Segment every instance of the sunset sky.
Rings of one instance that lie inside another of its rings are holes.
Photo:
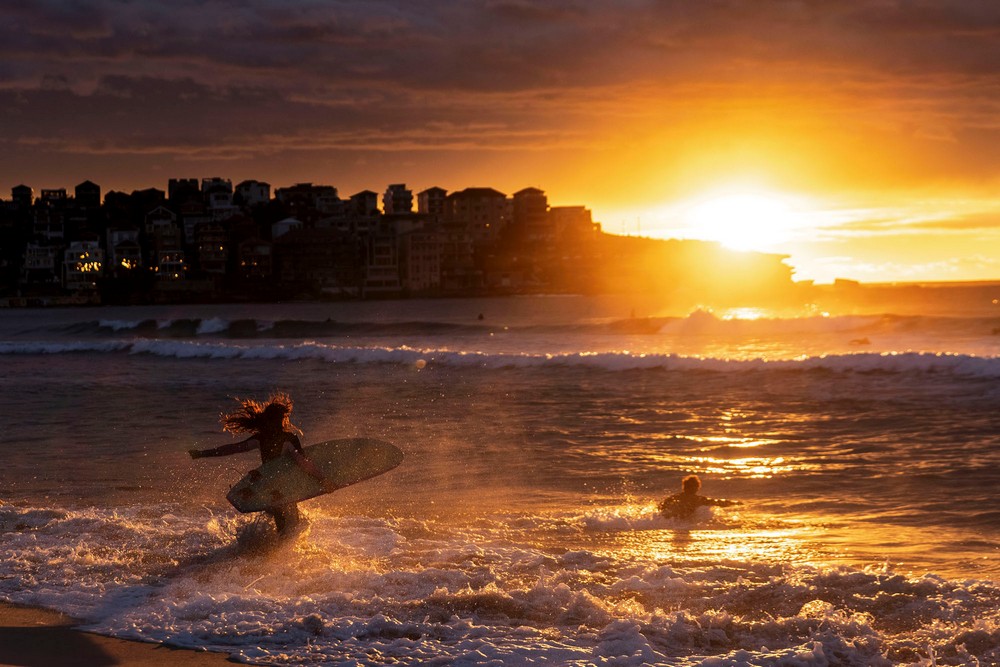
[[[1000,3],[984,1],[803,0],[795,1],[515,0],[313,2],[278,0],[162,2],[108,0],[0,2],[0,197],[22,181],[36,189],[67,187],[89,178],[107,189],[165,188],[170,177],[257,178],[279,187],[302,181],[335,185],[343,196],[404,181],[410,188],[491,186],[509,194],[529,185],[546,190],[552,205],[587,205],[609,233],[716,239],[737,247],[787,253],[799,279],[851,278],[866,281],[1000,279]]]

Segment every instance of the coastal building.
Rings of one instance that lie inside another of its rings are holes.
[[[58,250],[56,246],[37,243],[28,243],[23,254],[20,276],[20,283],[25,286],[40,285],[55,285],[59,282],[56,270],[56,262]]]
[[[36,206],[33,211],[33,221],[32,230],[35,238],[43,240],[48,244],[61,244],[65,237],[65,215],[63,210],[47,206]]]
[[[206,193],[205,202],[209,209],[232,207],[233,203],[233,193],[227,191],[221,190],[214,190]]]
[[[430,225],[423,228],[414,229],[398,235],[397,239],[400,288],[404,294],[412,296],[423,295],[429,296],[439,294],[441,287],[441,245],[439,233],[436,226]]]
[[[445,200],[444,220],[450,224],[463,226],[476,245],[495,241],[506,226],[510,218],[510,209],[506,195],[492,188],[468,188],[448,195]]]
[[[65,208],[68,202],[68,195],[65,188],[56,188],[52,189],[42,189],[40,193],[39,204],[52,208],[59,209]]]
[[[173,206],[179,206],[190,201],[201,202],[203,199],[201,189],[197,178],[172,178],[168,180],[168,199]]]
[[[232,200],[232,195],[220,193],[213,193],[210,197],[207,207],[207,211],[210,216],[211,220],[218,222],[227,220],[242,213],[242,208],[234,204]]]
[[[583,206],[561,206],[550,208],[548,212],[550,221],[549,225],[552,230],[554,238],[561,243],[572,243],[593,240],[600,231],[600,225],[593,222],[591,211]]]
[[[412,213],[406,213],[404,214],[392,214],[382,215],[372,229],[376,229],[381,232],[383,231],[397,236],[412,231],[423,228],[429,221],[428,216]]]
[[[334,215],[340,210],[341,204],[337,189],[328,185],[315,185],[311,183],[299,183],[292,186],[275,189],[275,199],[285,205],[290,213],[301,219],[309,219],[313,220],[324,215]]]
[[[422,191],[417,195],[418,209],[418,213],[429,216],[432,220],[437,221],[441,220],[444,215],[447,190],[435,186]]]
[[[234,191],[231,181],[220,177],[202,178],[201,187],[203,201],[210,219],[214,221],[225,220],[238,214],[241,210],[233,201]],[[186,235],[187,239],[193,238]]]
[[[481,274],[476,265],[475,258],[475,245],[472,233],[464,223],[443,222],[438,228],[438,237],[440,272],[440,286],[443,293],[450,294],[461,294],[478,289],[482,285]]]
[[[263,280],[271,277],[273,269],[273,243],[258,239],[249,239],[239,244],[238,249],[238,255],[239,277],[245,281]]]
[[[196,235],[196,231],[199,226],[210,223],[215,219],[213,214],[203,202],[200,200],[187,200],[175,207],[179,214],[179,218],[178,223],[181,227],[185,243],[195,243]]]
[[[132,275],[143,266],[142,253],[140,242],[139,228],[131,227],[112,227],[107,230],[107,272],[114,277],[123,278]]]
[[[382,198],[383,208],[383,214],[388,215],[405,215],[412,213],[413,201],[413,196],[412,191],[406,188],[405,184],[391,184],[387,188]]]
[[[228,249],[229,241],[226,228],[218,222],[211,222],[198,225],[195,229],[195,243],[199,270],[207,274],[224,275],[227,271],[229,254]]]
[[[386,297],[399,295],[401,289],[396,235],[389,230],[383,229],[366,236],[363,290],[362,295],[366,297]]]
[[[352,195],[349,199],[349,205],[348,214],[354,216],[365,218],[377,218],[380,214],[378,207],[378,194],[369,190],[365,190]]]
[[[95,238],[88,240],[83,240],[71,242],[64,252],[63,261],[63,285],[68,291],[76,293],[83,292],[96,292],[98,285],[98,281],[103,274],[104,260],[104,252]]]
[[[140,190],[136,190],[127,196],[128,201],[128,205],[131,209],[139,211],[149,211],[166,203],[166,193],[162,190],[154,188],[148,188]]]
[[[89,180],[87,180],[74,187],[75,204],[79,209],[94,210],[99,209],[101,205],[101,187]]]
[[[279,285],[283,294],[293,297],[306,296],[359,297],[363,274],[361,260],[363,253],[356,236],[344,234],[333,229],[297,228],[289,231],[274,241],[273,249],[275,282]]]
[[[31,208],[34,200],[33,188],[23,184],[19,184],[11,189],[12,203],[15,209],[26,210]]]
[[[269,183],[252,180],[245,180],[236,185],[234,197],[235,202],[244,206],[251,207],[271,201],[271,187]]]
[[[203,196],[207,202],[209,195],[215,193],[223,193],[233,195],[233,188],[231,180],[220,177],[207,177],[201,179],[200,189]]]
[[[374,229],[376,222],[382,215],[378,207],[378,194],[369,190],[365,190],[352,195],[349,199],[345,208],[344,215],[350,222],[350,226],[353,232],[360,235],[365,234]]]
[[[175,282],[185,280],[187,269],[185,255],[184,251],[179,248],[169,248],[163,247],[156,252],[155,258],[154,269],[157,281],[162,282]]]
[[[146,213],[144,217],[145,232],[148,237],[155,238],[159,228],[177,224],[178,216],[173,210],[164,206],[157,206]]]
[[[154,272],[158,281],[178,281],[184,279],[186,272],[185,254],[183,248],[182,230],[177,221],[178,215],[165,206],[158,206],[145,214],[145,232],[150,245],[150,267]]]
[[[318,213],[322,215],[340,215],[343,209],[343,203],[340,199],[336,188],[332,186],[320,186],[315,197],[315,208]]]
[[[302,229],[304,226],[303,222],[294,217],[289,217],[274,223],[271,226],[271,239],[277,239],[294,230]]]
[[[512,228],[518,241],[522,243],[530,243],[551,241],[554,237],[554,231],[551,226],[548,214],[549,208],[547,196],[543,190],[536,188],[531,187],[520,190],[512,196]]]

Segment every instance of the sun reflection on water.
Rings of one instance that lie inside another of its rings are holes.
[[[721,436],[679,436],[693,445],[689,452],[682,449],[647,456],[654,462],[681,467],[694,473],[718,475],[724,478],[740,478],[765,479],[794,472],[815,471],[820,469],[820,465],[803,458],[784,455],[766,455],[748,456],[743,452],[772,445],[777,445],[782,442],[776,439],[725,435]],[[677,440],[678,436],[672,435],[663,439]]]
[[[753,320],[773,318],[774,314],[770,311],[762,308],[752,307],[734,307],[723,312],[720,319],[727,320]]]
[[[706,451],[722,447],[729,447],[746,448],[763,446],[775,444],[780,444],[779,440],[774,439],[745,437],[723,436],[683,436],[687,440],[696,443],[708,443],[716,447],[702,447],[701,451]]]
[[[820,466],[799,460],[786,460],[783,456],[769,457],[747,457],[731,459],[726,459],[711,457],[692,456],[683,458],[689,463],[688,467],[694,472],[717,475],[726,478],[738,477],[756,479],[767,479],[778,475],[813,470],[818,470]]]
[[[751,563],[755,562],[813,564],[829,559],[809,546],[811,529],[800,525],[789,524],[781,527],[743,527],[737,530],[677,529],[638,531],[617,534],[606,553],[622,558],[667,562],[681,566],[696,566],[700,564],[722,565],[728,562]]]

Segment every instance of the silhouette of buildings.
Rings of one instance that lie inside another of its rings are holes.
[[[250,179],[235,185],[224,177],[169,179],[166,191],[150,188],[129,193],[110,191],[102,199],[100,186],[88,180],[72,189],[43,189],[36,198],[28,185],[13,186],[10,201],[0,200],[0,305],[25,305],[33,303],[159,303],[166,302],[478,295],[554,292],[596,292],[670,290],[678,288],[737,292],[790,287],[792,274],[779,255],[741,254],[736,262],[715,244],[615,237],[603,233],[586,206],[550,206],[545,191],[531,186],[509,196],[488,186],[450,192],[435,186],[415,195],[404,183],[389,184],[381,196],[367,189],[342,200],[335,186],[300,183],[271,191],[270,184]],[[721,261],[727,268],[704,279],[704,262]]]

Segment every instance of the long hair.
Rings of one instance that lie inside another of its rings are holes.
[[[290,422],[290,417],[293,407],[293,402],[289,395],[283,392],[278,392],[271,395],[265,403],[252,399],[235,399],[241,404],[238,409],[230,413],[221,415],[221,421],[224,431],[234,434],[247,433],[256,433],[266,430],[281,430],[301,434],[301,431]]]

